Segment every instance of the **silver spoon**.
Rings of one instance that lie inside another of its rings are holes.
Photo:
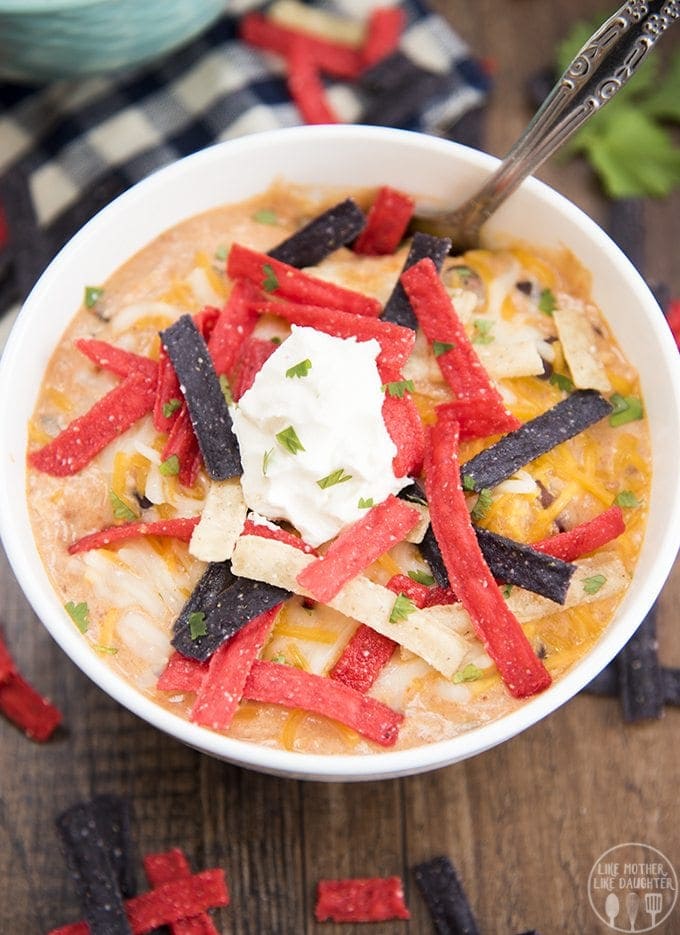
[[[548,158],[586,121],[612,98],[628,81],[669,26],[680,19],[680,0],[629,0],[595,32],[575,57],[519,138],[493,174],[478,191],[454,211],[418,212],[412,223],[412,228],[451,238],[456,252],[479,246],[481,227],[509,195]]]

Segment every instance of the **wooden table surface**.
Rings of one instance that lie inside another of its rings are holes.
[[[66,729],[46,747],[32,744],[5,722],[0,720],[0,932],[6,935],[37,935],[80,916],[54,833],[53,817],[71,803],[101,793],[122,793],[132,800],[140,852],[183,846],[199,869],[221,865],[226,870],[232,894],[231,906],[216,916],[224,933],[288,935],[322,932],[428,933],[433,930],[409,870],[415,863],[446,852],[460,872],[483,933],[612,931],[596,920],[587,900],[587,879],[592,864],[603,851],[621,842],[642,841],[661,849],[680,870],[677,776],[680,711],[672,709],[661,721],[625,726],[617,700],[580,696],[516,739],[469,761],[425,775],[369,784],[324,784],[282,780],[242,770],[195,753],[143,723],[104,695],[58,649],[31,611],[3,558],[0,568],[0,615],[10,644],[24,672],[64,710]],[[438,5],[477,52],[495,62],[495,90],[488,108],[486,147],[497,155],[507,148],[529,117],[525,88],[527,77],[550,62],[554,45],[580,15],[595,15],[603,6],[600,0],[439,0]],[[413,921],[369,926],[316,925],[313,921],[314,886],[319,877],[402,874]],[[664,203],[645,205],[646,273],[651,280],[666,282],[680,296],[680,199],[676,196]],[[605,225],[609,212],[586,165],[552,163],[539,174]],[[680,567],[662,591],[658,621],[661,658],[666,665],[680,665],[680,637],[676,623],[680,598]],[[680,933],[680,908],[657,932]]]

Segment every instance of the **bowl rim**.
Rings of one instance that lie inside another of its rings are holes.
[[[63,613],[54,613],[54,592],[48,594],[33,585],[31,574],[31,550],[38,554],[32,536],[28,544],[10,519],[13,507],[3,476],[6,461],[0,460],[0,531],[13,571],[39,619],[72,661],[102,689],[135,714],[186,745],[247,768],[293,778],[332,781],[365,781],[411,775],[447,765],[480,753],[512,737],[541,720],[580,691],[622,648],[650,609],[672,567],[680,542],[680,484],[668,496],[665,531],[652,572],[634,595],[626,595],[627,625],[607,628],[593,648],[543,694],[522,703],[517,709],[454,737],[402,750],[365,754],[312,754],[281,750],[233,738],[200,727],[158,705],[117,674],[66,621]],[[331,147],[335,141],[350,139],[363,146],[375,141],[414,146],[446,153],[487,172],[499,164],[496,158],[456,143],[409,131],[351,125],[335,125],[268,130],[214,145],[162,168],[114,200],[90,220],[57,254],[29,295],[15,323],[0,362],[0,399],[10,399],[13,362],[31,327],[31,310],[39,305],[60,273],[61,265],[103,227],[127,210],[135,201],[214,160],[219,160],[226,146],[233,156],[297,141],[313,147],[315,140]],[[563,196],[533,177],[522,185],[535,199],[564,214],[613,258],[625,273],[636,300],[656,311],[645,324],[653,329],[667,370],[673,377],[675,421],[680,421],[680,365],[675,345],[646,283],[627,258],[594,221]]]
[[[9,14],[19,17],[25,14],[57,14],[67,11],[100,5],[108,0],[56,0],[9,0],[0,0],[0,14]]]

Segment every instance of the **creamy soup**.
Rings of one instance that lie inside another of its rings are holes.
[[[403,717],[388,748],[398,749],[446,739],[508,713],[524,702],[507,685],[469,613],[429,566],[422,542],[428,518],[422,465],[413,476],[395,476],[400,439],[380,417],[383,399],[407,404],[425,438],[454,394],[441,361],[458,349],[419,330],[413,348],[386,379],[379,341],[335,335],[277,313],[277,270],[264,262],[254,318],[239,340],[235,361],[220,380],[241,448],[243,478],[213,480],[197,458],[194,470],[167,455],[169,433],[185,404],[182,387],[152,406],[75,472],[38,469],[33,456],[125,379],[103,360],[87,360],[82,343],[93,339],[158,362],[163,334],[179,319],[212,308],[212,326],[236,288],[225,268],[234,243],[265,254],[348,193],[311,191],[280,184],[254,199],[197,215],[161,235],[103,283],[82,283],[88,293],[50,361],[29,430],[28,498],[35,537],[55,590],[86,640],[119,674],[160,705],[184,718],[196,718],[197,690],[157,688],[172,654],[173,625],[183,613],[192,637],[200,642],[207,620],[199,605],[185,609],[211,562],[294,592],[277,606],[257,654],[260,660],[335,681],[336,667],[360,625],[376,626],[385,660],[375,667],[365,694]],[[505,433],[462,439],[458,453],[467,503],[474,525],[525,545],[540,542],[614,514],[622,526],[605,543],[576,556],[563,604],[496,575],[501,594],[549,679],[558,679],[596,643],[626,591],[643,538],[652,459],[638,380],[590,296],[589,274],[573,256],[522,246],[497,251],[477,250],[444,259],[440,281],[494,392],[517,425],[527,423],[583,390],[611,401],[612,411],[481,490],[466,482],[465,465]],[[254,700],[249,687],[224,732],[233,737],[292,751],[361,754],[388,749],[350,726],[291,702],[276,704]],[[296,577],[381,503],[396,501],[411,508],[410,528],[326,601],[313,600]],[[406,240],[392,254],[372,256],[342,246],[305,272],[386,304],[410,251]],[[106,528],[199,517],[208,498],[215,498],[217,514],[189,533],[100,540],[96,548],[72,549],[81,538]],[[274,537],[278,528],[308,544],[306,552]],[[367,211],[375,192],[351,193]],[[377,603],[357,610],[347,595],[354,586],[354,599]]]

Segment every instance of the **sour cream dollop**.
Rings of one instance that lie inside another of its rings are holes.
[[[251,388],[241,397],[233,413],[233,426],[239,442],[243,469],[242,490],[248,507],[270,520],[288,520],[312,547],[333,538],[346,526],[366,514],[366,508],[405,488],[410,479],[395,477],[392,464],[396,451],[382,417],[383,392],[376,362],[380,349],[378,341],[335,338],[312,328],[292,326],[291,334],[262,366]]]

